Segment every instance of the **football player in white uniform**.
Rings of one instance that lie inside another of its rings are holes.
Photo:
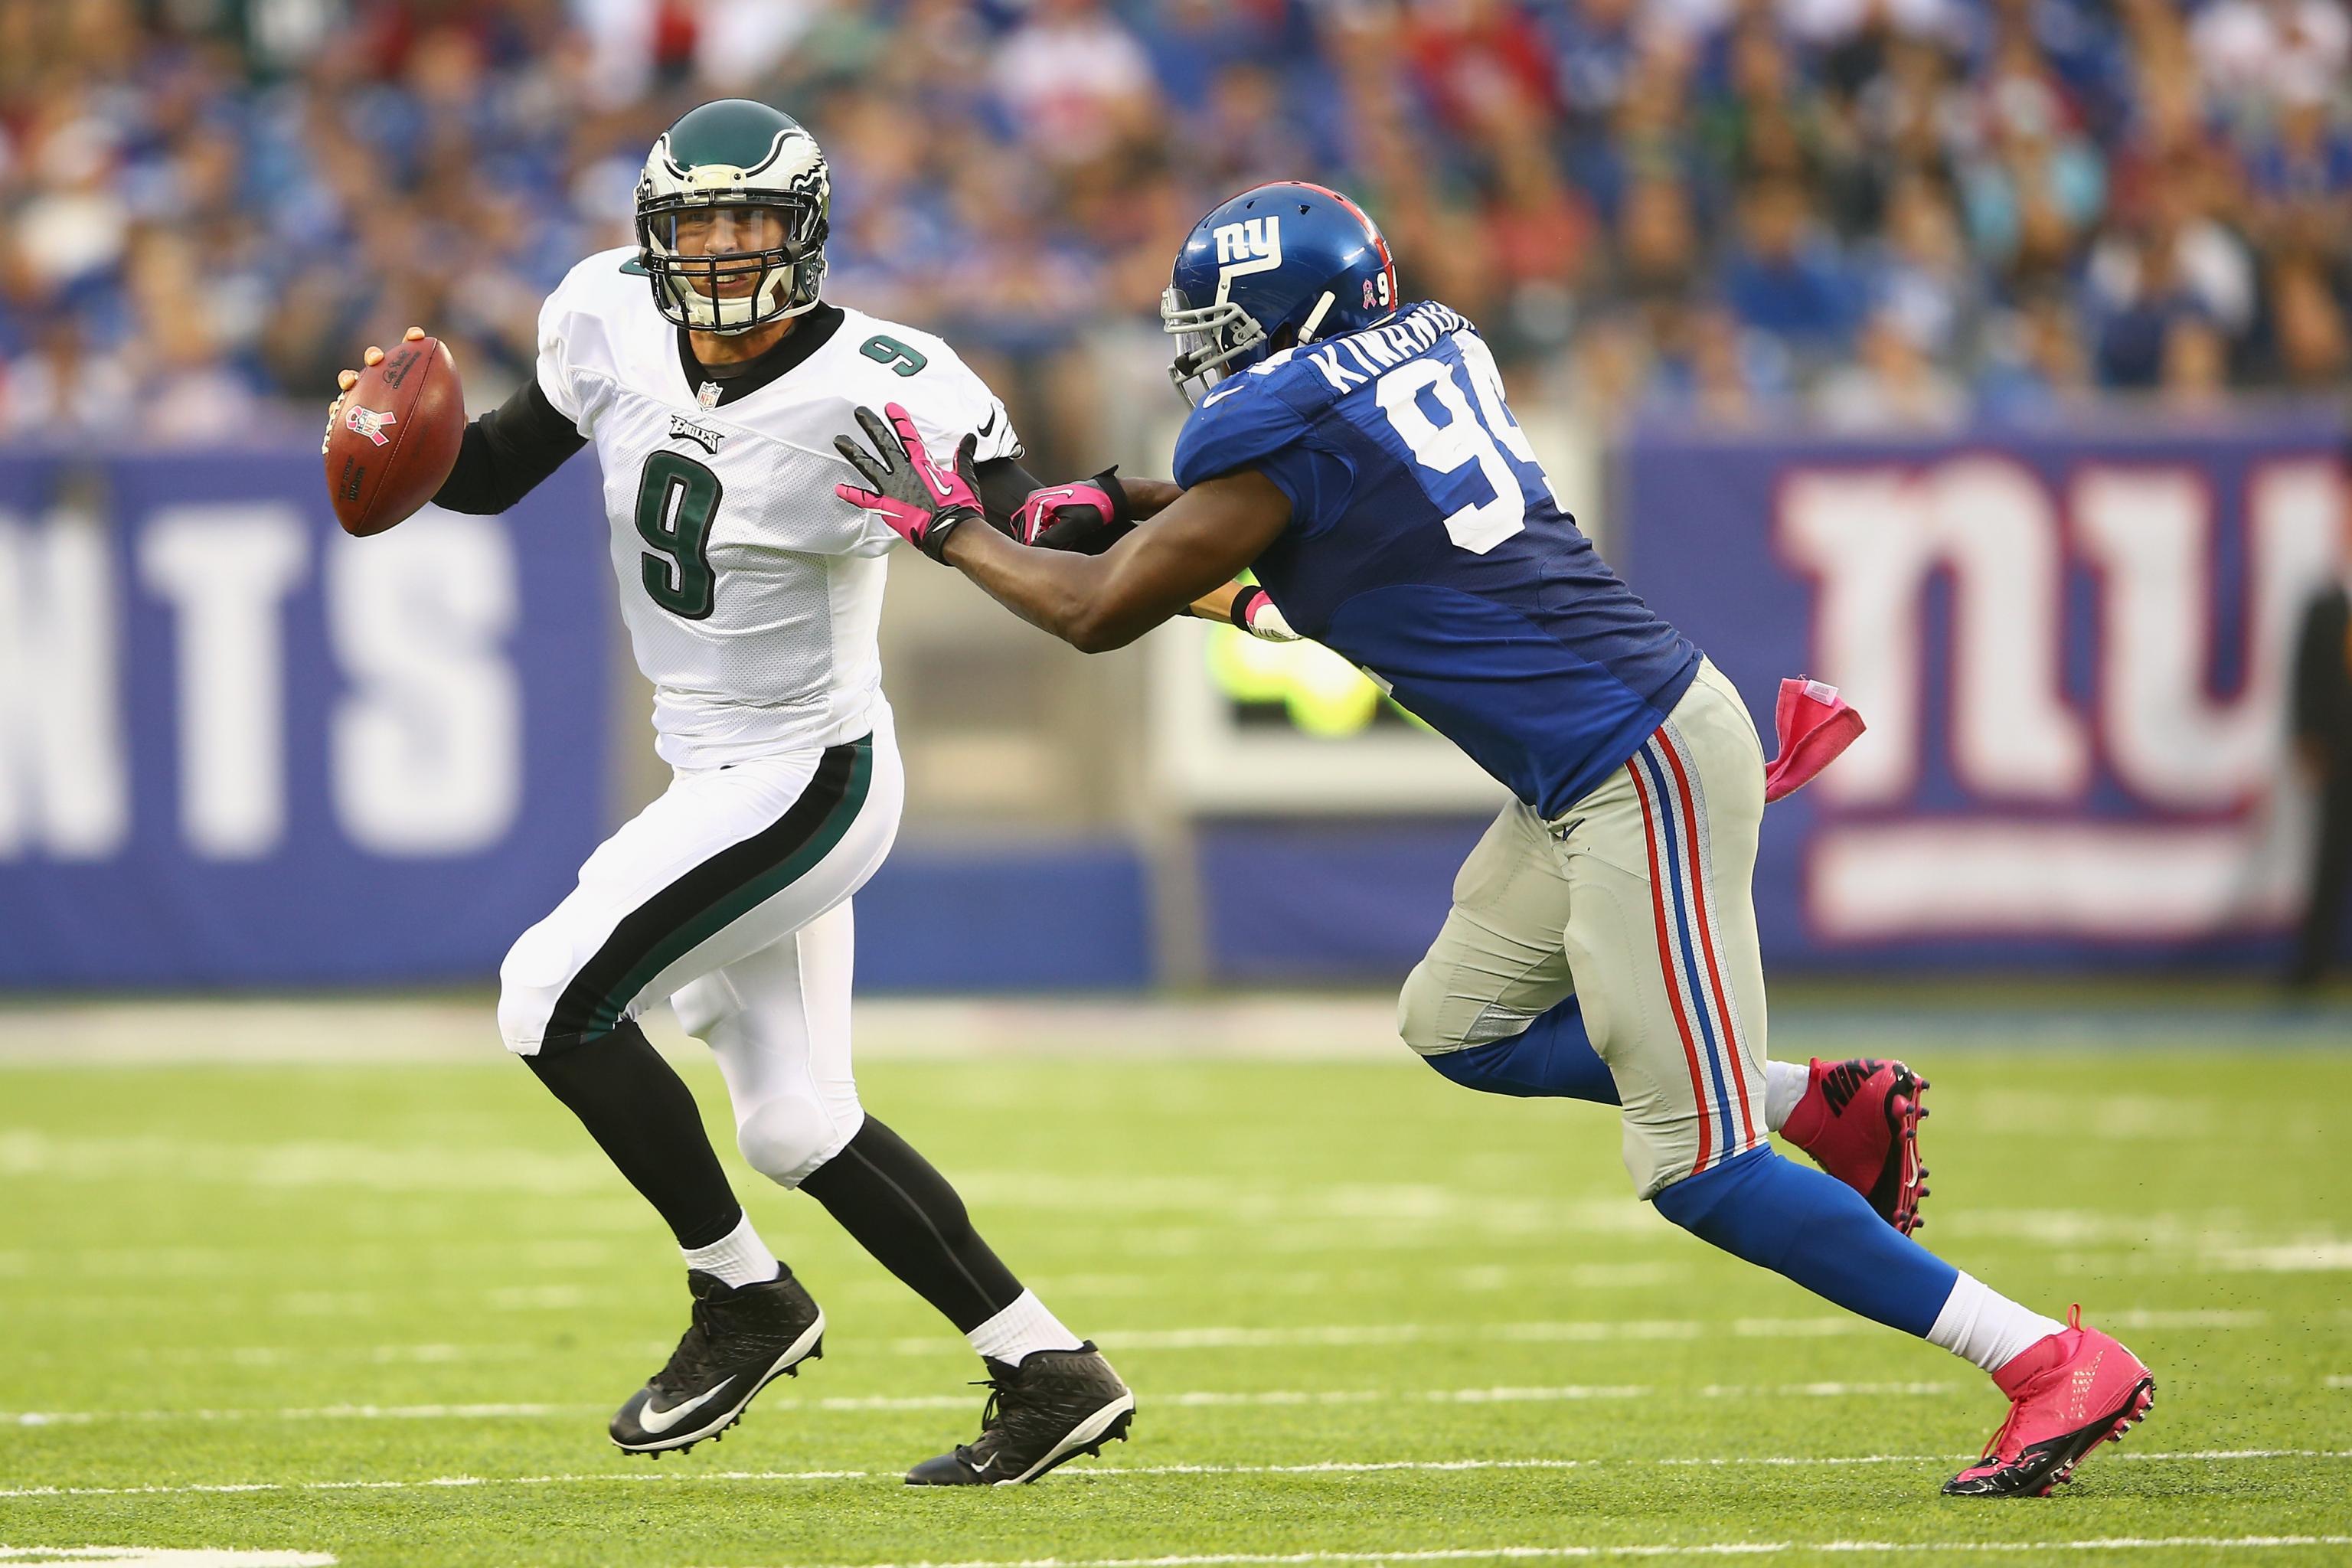
[[[991,1251],[940,1173],[861,1106],[851,1071],[852,898],[887,855],[900,817],[904,784],[881,679],[876,630],[892,531],[835,492],[850,471],[833,445],[857,405],[897,402],[943,447],[971,435],[994,521],[1013,534],[1083,544],[1173,498],[1173,486],[1123,487],[1114,475],[1045,490],[1018,466],[1023,450],[1004,407],[940,339],[822,300],[830,176],[815,141],[789,117],[757,102],[722,100],[688,112],[654,145],[636,196],[637,245],[588,257],[544,303],[535,376],[500,408],[474,422],[436,504],[472,513],[501,511],[588,443],[598,451],[623,614],[641,668],[656,688],[656,751],[676,771],[668,790],[588,858],[572,894],[517,941],[501,967],[500,1031],[673,1228],[688,1270],[693,1321],[669,1361],[612,1418],[612,1440],[632,1453],[684,1449],[730,1426],[762,1385],[820,1352],[824,1314],[760,1237],[732,1193],[687,1088],[635,1021],[661,999],[714,1054],[733,1103],[740,1150],[755,1169],[814,1197],[883,1264],[955,1323],[983,1357],[992,1392],[978,1439],[914,1467],[909,1483],[1022,1482],[1128,1431],[1135,1400],[1104,1357],[1061,1323]]]

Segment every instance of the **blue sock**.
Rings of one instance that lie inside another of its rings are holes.
[[[1454,1082],[1488,1092],[1525,1097],[1560,1097],[1612,1105],[1621,1103],[1612,1077],[1590,1043],[1578,999],[1573,995],[1535,1018],[1524,1032],[1509,1038],[1424,1058],[1434,1069]]]
[[[1888,1226],[1860,1194],[1828,1174],[1759,1147],[1662,1190],[1653,1202],[1663,1215],[1716,1247],[1778,1273],[1856,1314],[1925,1338],[1955,1285],[1957,1269]]]

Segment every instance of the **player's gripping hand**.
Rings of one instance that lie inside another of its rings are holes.
[[[359,379],[360,372],[346,368],[338,373],[339,394],[330,405],[325,431],[322,435],[321,454],[326,455],[329,440],[341,414],[343,397]],[[385,357],[383,349],[371,344],[362,355],[363,367],[372,368]],[[427,335],[421,327],[412,326],[404,333],[404,341],[417,341]]]
[[[1113,467],[1087,480],[1031,490],[1013,520],[1010,533],[1020,543],[1092,555],[1102,554],[1135,526],[1130,502]]]
[[[888,423],[862,405],[854,414],[875,447],[870,453],[847,435],[836,437],[836,449],[873,487],[867,490],[843,482],[835,488],[839,498],[879,515],[900,536],[935,560],[942,560],[948,538],[967,521],[983,516],[974,468],[977,436],[967,433],[959,445],[951,464],[943,467],[931,455],[905,407],[894,403],[885,405]]]
[[[1256,637],[1273,642],[1293,642],[1304,639],[1288,624],[1265,588],[1252,584],[1244,587],[1233,602],[1230,614],[1234,624]]]

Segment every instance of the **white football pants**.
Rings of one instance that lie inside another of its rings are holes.
[[[669,789],[590,855],[571,894],[513,944],[500,970],[499,1027],[509,1048],[523,1056],[597,1039],[667,996],[685,1030],[710,1046],[730,1093],[742,1153],[757,1170],[792,1186],[845,1146],[863,1122],[849,1058],[854,928],[850,898],[881,865],[894,841],[903,805],[904,781],[888,709],[882,708],[872,735],[852,742],[717,768],[677,771]]]

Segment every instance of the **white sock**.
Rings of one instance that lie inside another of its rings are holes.
[[[1997,1293],[1963,1270],[1927,1336],[1929,1342],[1950,1351],[1990,1373],[1999,1370],[2018,1354],[2047,1336],[2063,1331],[2065,1325],[2031,1310]]]
[[[984,1357],[1016,1365],[1029,1353],[1036,1351],[1077,1349],[1083,1342],[1056,1319],[1032,1291],[1024,1290],[1018,1299],[971,1331],[968,1337],[974,1349]]]
[[[705,1247],[679,1249],[688,1268],[714,1275],[730,1287],[770,1281],[781,1275],[781,1264],[756,1231],[747,1213],[724,1238]]]
[[[1808,1087],[1811,1074],[1809,1065],[1769,1060],[1765,1064],[1766,1092],[1765,1097],[1765,1118],[1769,1131],[1777,1132],[1782,1128]]]

